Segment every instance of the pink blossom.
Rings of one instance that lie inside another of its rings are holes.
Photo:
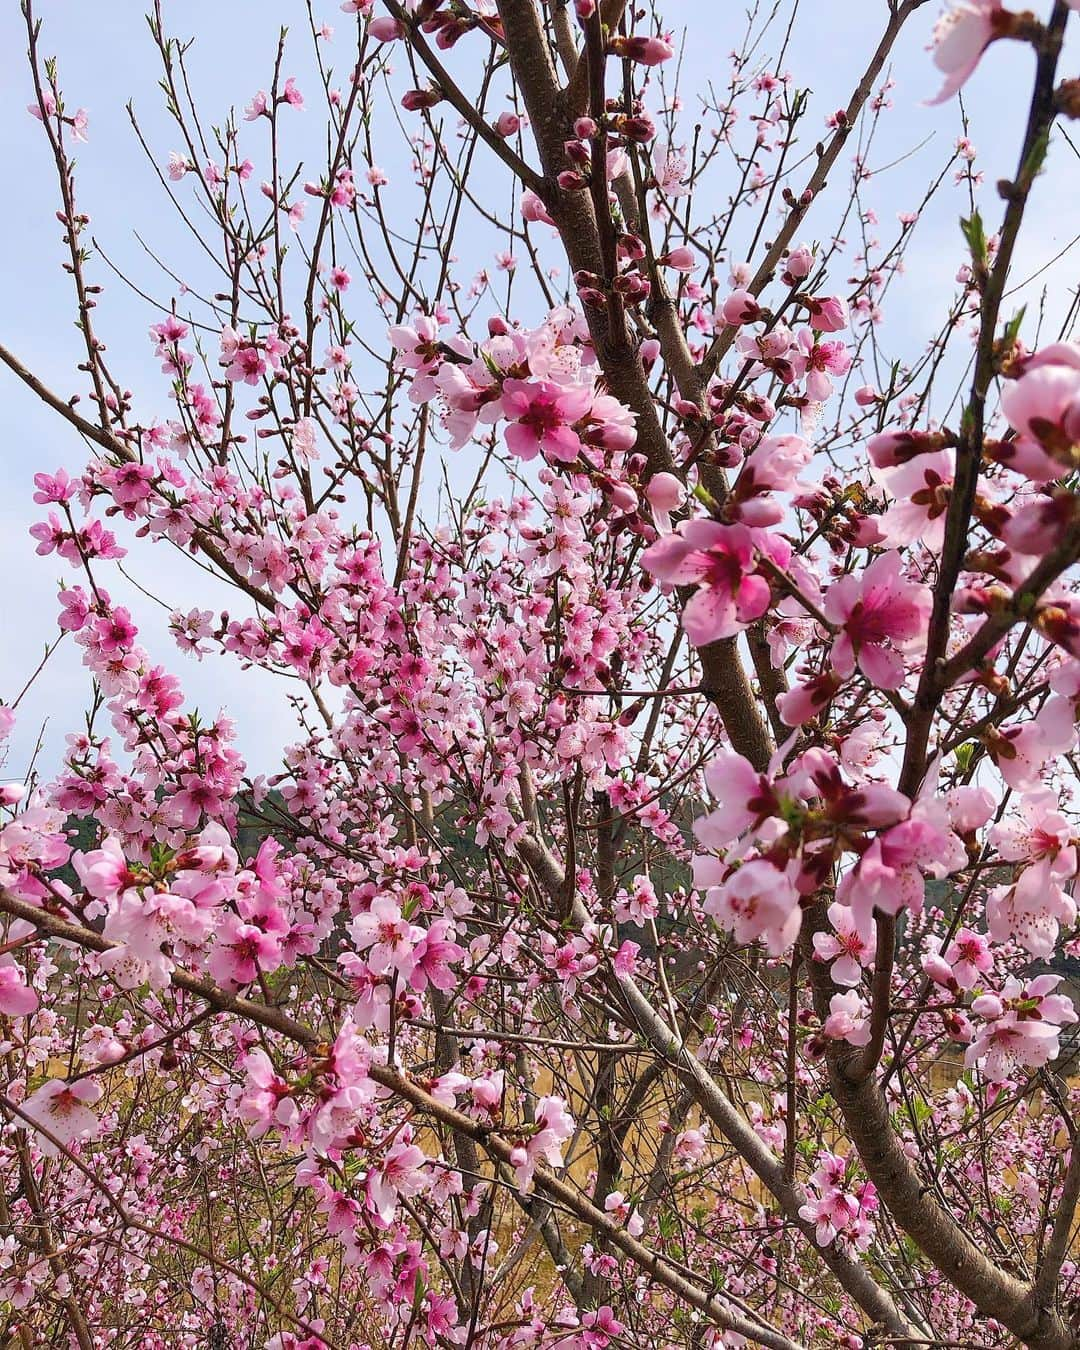
[[[426,1189],[432,1181],[429,1173],[423,1170],[426,1158],[422,1150],[406,1139],[394,1144],[387,1152],[380,1165],[369,1173],[367,1181],[368,1202],[384,1224],[392,1224],[400,1197],[412,1198]]]
[[[252,121],[260,117],[269,115],[269,97],[265,90],[259,90],[245,108],[245,120]]]
[[[414,948],[420,935],[403,917],[396,901],[390,895],[378,895],[372,900],[370,910],[355,917],[350,926],[350,933],[358,949],[367,952],[366,960],[376,975],[396,970],[403,974],[410,974],[414,963]]]
[[[996,887],[991,891],[986,908],[989,933],[999,941],[1015,941],[1033,956],[1048,959],[1053,955],[1061,926],[1070,927],[1076,922],[1077,910],[1075,902],[1055,880],[1048,859],[1024,868],[1014,885]]]
[[[695,885],[708,887],[703,908],[723,927],[731,931],[739,944],[762,940],[771,955],[778,956],[790,948],[798,935],[802,917],[798,893],[788,874],[763,859],[755,859],[742,864],[726,880],[722,879],[723,866],[710,859],[696,859],[695,864]]]
[[[269,1058],[262,1049],[249,1051],[242,1062],[247,1078],[246,1086],[237,1103],[238,1114],[245,1123],[249,1137],[260,1138],[274,1125],[284,1129],[294,1125],[298,1114],[296,1104],[291,1098],[289,1085],[277,1075]]]
[[[956,933],[943,954],[958,988],[965,991],[974,988],[982,976],[988,974],[993,968],[993,958],[986,937],[962,927]]]
[[[902,545],[921,539],[928,548],[938,549],[943,541],[945,521],[951,494],[954,471],[954,452],[945,450],[920,455],[896,467],[880,470],[875,473],[894,501],[880,521],[883,536],[891,545]]]
[[[465,957],[465,950],[447,936],[453,930],[449,920],[439,919],[434,921],[412,951],[413,966],[409,979],[412,987],[421,993],[429,984],[446,992],[454,987],[455,977],[449,967]]]
[[[685,486],[674,474],[662,472],[652,476],[647,484],[645,496],[653,510],[654,519],[660,532],[665,534],[671,532],[670,514],[679,509],[686,500],[687,492]]]
[[[71,1083],[58,1078],[48,1080],[23,1102],[22,1110],[31,1121],[45,1129],[64,1147],[69,1147],[78,1140],[88,1140],[97,1137],[100,1131],[100,1121],[90,1107],[102,1097],[102,1089],[96,1078],[84,1078]],[[59,1147],[43,1135],[38,1135],[38,1142],[42,1152],[51,1157],[59,1156]]]
[[[848,573],[826,592],[824,607],[826,616],[841,627],[841,631],[832,648],[833,665],[840,676],[851,677],[856,665],[877,688],[893,690],[901,687],[904,681],[904,665],[898,647],[907,645],[926,631],[930,610],[930,594],[926,587],[909,581],[903,576],[900,555],[894,551],[879,556],[860,576]]]
[[[761,315],[761,308],[754,296],[744,289],[738,289],[726,298],[721,307],[720,311],[725,323],[731,326],[740,326],[757,321]]]
[[[536,1104],[534,1130],[524,1143],[514,1149],[511,1159],[520,1191],[525,1192],[529,1187],[537,1164],[542,1160],[555,1169],[562,1165],[562,1146],[573,1134],[574,1122],[563,1099],[557,1096],[542,1096]]]
[[[133,881],[119,840],[111,835],[105,838],[100,849],[89,852],[75,852],[72,857],[72,865],[82,885],[90,895],[102,900],[107,900]]]
[[[917,913],[922,909],[925,891],[923,871],[945,875],[963,865],[966,855],[957,837],[914,810],[911,818],[878,835],[862,855],[856,867],[843,878],[837,890],[837,899],[849,906],[858,931],[869,942],[875,908],[893,916],[905,908]]]
[[[835,332],[847,328],[849,321],[848,303],[841,297],[819,297],[803,296],[800,301],[809,312],[809,322],[812,327],[820,332]]]
[[[631,1236],[638,1237],[644,1231],[644,1223],[636,1209],[633,1209],[621,1191],[613,1191],[605,1198],[604,1209],[612,1218],[626,1227]]]
[[[541,453],[548,459],[556,462],[573,463],[581,453],[582,441],[573,426],[589,412],[593,399],[592,391],[583,386],[562,386],[547,380],[508,379],[504,382],[501,403],[502,410],[509,423],[504,434],[510,451],[523,460],[531,460]]]
[[[991,829],[990,839],[1003,859],[1010,861],[1044,861],[1050,864],[1050,873],[1057,877],[1070,877],[1077,872],[1078,853],[1069,821],[1059,808],[1056,795],[1048,791],[1040,790],[1025,794],[1020,801],[1018,812],[1011,814]]]
[[[0,964],[0,1013],[13,1017],[27,1016],[35,1012],[38,1006],[38,996],[34,989],[26,984],[22,971],[14,964]]]
[[[695,264],[695,257],[693,252],[689,247],[679,246],[668,251],[657,260],[660,264],[681,272],[690,272],[694,270]]]
[[[998,33],[1001,19],[1005,12],[1000,0],[951,0],[950,8],[943,13],[935,26],[933,62],[945,76],[944,84],[936,96],[928,102],[932,105],[943,103],[958,91],[974,71],[985,49]]]
[[[767,778],[756,770],[744,757],[733,751],[723,749],[705,768],[705,782],[717,804],[714,810],[694,822],[695,835],[709,848],[721,849],[742,834],[752,825],[756,825],[769,816],[780,813],[779,801]]]
[[[876,937],[876,925],[871,921],[869,934],[865,937],[860,933],[850,909],[835,901],[828,907],[828,917],[834,931],[821,930],[813,934],[813,943],[816,960],[831,961],[830,977],[834,983],[845,986],[855,986],[861,981],[863,969],[872,967]]]
[[[830,1012],[823,1025],[823,1034],[832,1039],[841,1039],[854,1046],[864,1046],[870,1041],[869,1007],[855,990],[833,995],[830,1001]]]
[[[668,37],[635,35],[624,37],[620,35],[610,39],[609,49],[617,55],[648,66],[656,66],[674,56],[674,47]]]
[[[979,1067],[991,1083],[1007,1082],[1019,1066],[1028,1069],[1043,1067],[1058,1055],[1061,1026],[1077,1022],[1078,1018],[1069,997],[1053,993],[1063,977],[1054,975],[1042,975],[1024,984],[1010,976],[999,995],[988,994],[975,998],[971,1011],[986,1023],[965,1052],[965,1065]]]
[[[698,517],[680,523],[675,532],[658,540],[642,554],[642,565],[663,581],[678,585],[699,585],[683,611],[683,625],[693,645],[702,646],[719,639],[733,636],[766,611],[771,597],[768,581],[756,572],[757,558],[754,536],[744,524],[725,525]]]
[[[1048,458],[1058,466],[1045,473],[1045,477],[1059,477],[1061,465],[1075,467],[1074,448],[1080,440],[1080,343],[1062,342],[1049,346],[1027,361],[1023,374],[1015,381],[1006,383],[1001,394],[1001,409],[1018,435],[1020,446]],[[1017,460],[1014,466],[1027,473],[1023,460]],[[1043,478],[1042,472],[1028,476]]]
[[[253,982],[261,972],[265,973],[275,970],[281,963],[281,949],[277,937],[252,923],[246,923],[236,916],[226,914],[223,919],[210,957],[209,968],[214,978],[226,988],[239,988]]]

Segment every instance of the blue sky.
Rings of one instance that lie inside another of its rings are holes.
[[[167,303],[175,289],[137,242],[142,235],[182,276],[193,262],[191,242],[172,213],[128,123],[125,104],[130,97],[160,164],[177,144],[162,115],[156,58],[143,17],[142,0],[99,0],[89,5],[39,0],[35,10],[45,23],[42,52],[57,55],[68,104],[89,109],[91,139],[78,154],[80,201],[105,249],[146,293]],[[19,7],[9,2],[0,13],[0,157],[8,184],[4,248],[0,253],[0,339],[65,397],[79,388],[79,343],[54,211],[55,187],[40,127],[24,110],[32,95]],[[0,698],[12,700],[55,635],[57,560],[36,558],[26,530],[38,513],[30,499],[32,473],[62,464],[78,469],[85,459],[80,439],[4,370],[0,374],[0,563],[5,577],[4,640],[0,645]],[[239,743],[254,771],[272,770],[293,726],[277,680],[212,657],[200,665],[175,653],[165,631],[166,608],[228,605],[231,593],[194,576],[189,564],[164,548],[140,546],[130,560],[132,574],[168,603],[162,609],[116,578],[110,592],[131,602],[148,648],[178,671],[192,700],[208,713],[227,706],[239,722]],[[268,84],[280,24],[293,25],[285,71],[310,85],[310,40],[303,0],[164,0],[165,23],[176,36],[197,35],[190,62],[199,101],[211,123]],[[937,9],[932,2],[914,17],[893,58],[893,106],[868,161],[879,172],[865,187],[865,202],[879,211],[881,240],[893,236],[896,213],[917,203],[963,129],[959,101],[931,109],[921,104],[938,86],[926,48]],[[813,90],[805,142],[823,134],[825,114],[844,104],[885,23],[886,0],[802,0],[786,62],[798,86]],[[911,356],[922,350],[943,313],[962,253],[956,221],[967,203],[951,186],[928,209],[907,256],[907,274],[889,298],[885,331],[893,353]],[[1014,170],[1032,66],[1030,52],[1000,43],[986,57],[964,94],[970,129],[986,179],[981,205],[991,227],[1000,212],[992,184]],[[154,313],[96,258],[91,265],[94,280],[106,283],[98,318],[114,365],[144,413],[168,416],[167,391],[145,335]],[[47,724],[43,769],[54,768],[65,731],[77,728],[89,687],[70,638],[53,658],[20,709],[20,728],[5,774],[21,777],[42,724]],[[745,6],[712,0],[672,0],[663,9],[669,26],[692,31],[682,57],[682,93],[688,130],[699,95],[726,78],[728,53],[740,40]],[[1038,185],[1017,258],[1018,282],[1041,269],[1072,240],[1080,181],[1074,152],[1058,137],[1051,178]],[[849,181],[845,160],[805,230],[810,239],[835,218]],[[463,242],[463,275],[484,264],[501,245],[491,232],[474,231]],[[480,154],[473,189],[506,197],[505,177]],[[317,149],[318,113],[299,114],[290,148],[299,156],[307,139]],[[335,25],[343,65],[349,17],[315,0],[315,19]],[[1061,310],[1060,282],[1076,285],[1075,253],[1056,266],[1059,293],[1049,301],[1048,320]],[[394,180],[408,177],[399,148],[376,152]],[[1043,278],[1014,298],[1037,311]],[[455,56],[467,62],[468,43]]]

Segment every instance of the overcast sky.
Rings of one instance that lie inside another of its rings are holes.
[[[69,107],[84,106],[90,114],[90,140],[78,154],[81,207],[92,215],[95,238],[151,296],[167,304],[175,288],[142,250],[136,234],[182,271],[191,249],[131,131],[124,105],[131,98],[160,164],[177,142],[162,119],[157,65],[139,0],[38,0],[35,11],[45,22],[42,51],[57,55]],[[54,217],[55,189],[40,127],[24,110],[32,95],[18,6],[11,0],[0,8],[0,159],[8,185],[0,266],[0,339],[65,397],[81,387],[75,367],[80,355],[68,280],[60,269],[61,237]],[[13,700],[55,633],[57,560],[36,558],[26,529],[39,515],[31,500],[33,472],[63,464],[75,471],[86,461],[80,439],[7,373],[0,369],[0,559],[4,580],[0,699]],[[292,727],[278,681],[220,658],[199,664],[176,653],[164,630],[168,607],[228,605],[232,593],[193,578],[192,568],[165,548],[141,546],[129,560],[132,573],[168,603],[162,609],[117,580],[108,584],[114,598],[129,598],[147,647],[179,673],[192,701],[208,714],[225,705],[239,721],[239,743],[253,772],[273,770]],[[198,37],[190,60],[198,97],[212,123],[268,83],[280,24],[293,26],[285,69],[303,85],[311,70],[306,5],[297,0],[164,0],[165,23],[176,35]],[[895,230],[897,212],[914,206],[963,129],[959,101],[935,109],[922,106],[938,85],[926,51],[937,8],[933,2],[913,18],[893,60],[893,105],[869,161],[879,172],[866,187],[866,203],[878,209],[883,240]],[[825,113],[845,104],[885,23],[885,0],[803,0],[786,62],[796,84],[814,91],[806,138],[824,134]],[[907,275],[890,297],[886,327],[893,350],[912,356],[922,349],[944,312],[961,252],[956,221],[965,201],[951,188],[927,212],[908,254]],[[1031,77],[1031,53],[1001,43],[986,58],[965,92],[971,135],[987,178],[982,207],[990,223],[999,217],[993,182],[1013,171]],[[92,278],[107,284],[98,315],[113,364],[145,415],[169,416],[168,392],[145,336],[154,313],[95,258]],[[20,730],[4,776],[21,776],[42,724],[48,722],[43,767],[54,769],[65,732],[77,728],[89,684],[68,638],[20,709]],[[698,93],[726,75],[728,53],[739,42],[746,7],[721,0],[671,0],[664,9],[671,27],[692,31],[683,55],[682,88],[689,130]],[[1017,282],[1039,271],[1073,239],[1080,182],[1075,152],[1057,137],[1052,188],[1039,184],[1017,256]],[[501,244],[479,233],[463,245],[464,263],[481,266]],[[478,155],[474,189],[504,192],[504,180]],[[315,4],[315,18],[335,25],[342,43],[351,20],[333,4]],[[1061,312],[1061,283],[1076,285],[1075,254],[1052,273],[1059,280],[1050,315]],[[826,201],[807,225],[808,238],[837,217]],[[302,150],[304,135],[318,136],[315,110],[292,132]],[[388,140],[384,165],[392,176],[408,172]],[[1014,298],[1037,310],[1043,277]],[[829,187],[835,200],[845,191],[846,170]]]

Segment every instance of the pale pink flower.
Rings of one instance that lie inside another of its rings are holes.
[[[245,120],[253,121],[262,116],[269,115],[269,97],[265,90],[259,90],[245,108]]]
[[[869,941],[872,930],[874,909],[893,916],[905,908],[917,913],[921,911],[925,894],[924,871],[943,876],[963,865],[966,858],[962,845],[951,831],[944,830],[932,820],[913,811],[911,818],[876,836],[855,867],[843,878],[837,891],[837,898],[850,907],[858,931]]]
[[[697,647],[736,634],[767,610],[771,594],[767,580],[756,572],[757,552],[752,531],[742,524],[726,525],[698,517],[680,523],[676,531],[659,539],[642,554],[642,565],[661,580],[677,585],[699,585],[683,610],[682,623],[691,642]]]
[[[1077,910],[1075,902],[1054,879],[1049,860],[1043,860],[1025,869],[1013,885],[993,888],[987,901],[986,911],[989,933],[998,941],[1015,941],[1033,956],[1048,959],[1053,955],[1061,926],[1070,927],[1076,922]]]
[[[426,1159],[422,1149],[407,1140],[401,1140],[390,1148],[379,1166],[368,1173],[367,1192],[370,1205],[383,1223],[389,1225],[394,1219],[400,1197],[410,1198],[420,1193],[430,1185],[431,1174],[423,1170]]]
[[[696,262],[693,250],[685,246],[679,246],[672,249],[658,259],[660,264],[681,272],[690,272],[694,270]]]
[[[543,1096],[537,1102],[535,1114],[535,1130],[523,1146],[514,1150],[512,1161],[519,1187],[523,1191],[527,1190],[537,1163],[543,1159],[550,1167],[557,1168],[562,1165],[562,1146],[574,1133],[574,1122],[563,1099],[557,1096]]]
[[[289,1085],[277,1075],[269,1058],[262,1049],[254,1049],[244,1057],[242,1064],[247,1076],[246,1086],[237,1100],[237,1113],[245,1125],[249,1137],[260,1138],[273,1125],[286,1129],[294,1124],[298,1115],[296,1104],[291,1097]]]
[[[849,908],[835,901],[828,907],[828,917],[834,931],[821,930],[813,934],[814,957],[822,961],[831,961],[830,977],[834,983],[844,986],[854,986],[860,983],[863,969],[873,965],[877,925],[871,922],[869,935],[865,937],[860,933]]]
[[[848,574],[835,583],[826,593],[824,605],[825,616],[842,628],[832,648],[832,663],[838,674],[845,678],[853,675],[856,664],[876,688],[898,690],[904,682],[904,665],[898,646],[905,646],[925,632],[930,613],[931,597],[926,586],[909,581],[903,576],[900,555],[893,551],[880,556],[860,575]]]
[[[802,302],[809,312],[809,322],[812,328],[820,332],[833,332],[840,331],[848,326],[849,314],[847,302],[841,297],[834,296],[826,297],[808,297],[803,298]]]
[[[609,50],[618,55],[647,66],[656,66],[674,56],[674,47],[668,36],[633,35],[626,37],[618,35],[609,40]]]
[[[374,973],[383,974],[396,970],[404,975],[412,972],[415,942],[423,935],[403,918],[399,907],[392,896],[381,894],[372,899],[370,910],[355,917],[350,924],[350,932],[358,949],[367,952],[366,962]]]
[[[689,168],[685,152],[681,147],[676,147],[666,141],[659,139],[654,141],[652,157],[655,185],[662,194],[670,198],[686,197],[690,190],[686,180]]]
[[[1077,873],[1078,853],[1069,821],[1059,809],[1057,796],[1051,792],[1042,790],[1028,793],[1022,797],[1018,811],[992,827],[989,837],[1003,859],[1010,861],[1048,861],[1052,875],[1058,877],[1071,877]]]
[[[25,1101],[22,1110],[30,1120],[46,1129],[65,1147],[70,1147],[75,1141],[95,1138],[100,1131],[100,1121],[90,1107],[102,1097],[102,1089],[96,1078],[84,1078],[72,1083],[57,1078],[48,1080]],[[57,1157],[60,1151],[49,1138],[39,1134],[39,1145],[43,1153],[51,1157]]]
[[[613,1191],[605,1198],[604,1209],[615,1220],[624,1225],[631,1236],[636,1237],[640,1236],[644,1228],[644,1223],[637,1210],[632,1207],[621,1191]]]
[[[779,802],[768,780],[737,752],[725,749],[720,751],[705,769],[705,781],[716,803],[715,809],[694,822],[694,833],[707,848],[720,849],[768,816],[779,813]]]
[[[855,989],[833,995],[830,1001],[830,1012],[823,1025],[823,1034],[831,1039],[841,1039],[854,1046],[865,1046],[870,1040],[869,1007]]]
[[[951,494],[954,472],[954,456],[953,451],[944,450],[920,455],[898,466],[874,471],[874,475],[894,500],[879,522],[885,540],[893,546],[908,544],[920,539],[932,550],[939,549],[943,541],[946,515]]]
[[[970,990],[978,984],[981,976],[989,973],[993,968],[993,958],[986,937],[960,927],[944,953],[944,959],[949,965],[957,985],[962,990]]]
[[[985,49],[997,34],[999,20],[1005,12],[1000,0],[952,0],[951,7],[942,14],[934,29],[933,62],[946,77],[942,88],[929,103],[933,105],[944,102],[958,91],[974,71]]]
[[[703,908],[723,927],[732,932],[737,942],[744,944],[761,939],[771,955],[778,956],[790,948],[798,935],[802,918],[798,893],[789,875],[763,859],[754,859],[741,865],[727,880],[720,880],[723,866],[710,859],[696,859],[695,864],[695,884],[700,887],[703,881],[710,882]]]
[[[131,876],[120,843],[113,835],[105,837],[100,849],[88,852],[74,852],[71,861],[74,869],[86,891],[97,899],[105,900],[130,883]]]
[[[414,964],[409,979],[411,986],[420,993],[430,985],[447,992],[454,987],[455,978],[450,966],[465,957],[465,950],[447,936],[452,930],[450,920],[438,919],[433,922],[412,951],[411,959]]]
[[[26,984],[23,973],[17,965],[4,963],[0,965],[0,1012],[8,1016],[19,1017],[27,1016],[35,1012],[38,1006],[38,996],[34,989]]]
[[[1054,466],[1047,472],[1030,473],[1023,460],[1006,458],[1004,462],[1038,480],[1061,475],[1061,466],[1076,467],[1074,448],[1080,440],[1080,343],[1062,342],[1047,347],[1026,362],[1024,372],[1018,380],[1006,383],[1001,396],[1001,408],[1006,418],[1017,433],[1020,447],[1033,449],[1038,457],[1048,457]]]
[[[726,298],[721,307],[720,313],[725,323],[731,326],[740,326],[757,321],[761,314],[761,307],[754,296],[745,289],[738,289]]]
[[[1024,985],[1010,976],[999,995],[985,994],[972,1001],[972,1012],[987,1022],[965,1052],[965,1064],[969,1067],[978,1066],[992,1084],[1007,1082],[1018,1067],[1029,1069],[1040,1068],[1055,1058],[1060,1050],[1060,1027],[1077,1022],[1078,1018],[1070,998],[1053,993],[1063,977],[1054,975],[1042,975]]]
[[[646,486],[645,494],[653,513],[654,520],[661,534],[671,534],[671,513],[679,509],[686,500],[687,492],[685,485],[672,473],[662,472],[652,476]]]

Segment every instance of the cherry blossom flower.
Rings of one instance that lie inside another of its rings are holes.
[[[523,1192],[529,1189],[538,1161],[544,1161],[552,1168],[562,1167],[562,1145],[573,1135],[574,1123],[562,1098],[550,1095],[539,1098],[536,1105],[534,1131],[524,1143],[515,1147],[511,1160],[519,1188]]]
[[[943,541],[946,515],[950,498],[954,473],[954,452],[944,450],[920,455],[897,467],[875,471],[875,475],[894,500],[879,523],[885,540],[894,547],[920,540],[930,549],[939,549]]]
[[[678,585],[698,584],[698,589],[683,609],[683,627],[696,647],[734,635],[764,613],[772,596],[767,580],[756,572],[757,554],[754,534],[744,525],[726,525],[700,518],[681,522],[675,532],[658,540],[642,554],[642,565],[661,580]]]
[[[406,1138],[392,1145],[382,1159],[380,1165],[369,1173],[367,1181],[367,1193],[370,1206],[384,1224],[392,1224],[400,1197],[412,1198],[424,1191],[430,1184],[431,1178],[424,1168],[426,1158],[422,1150]]]
[[[824,607],[826,616],[843,630],[832,647],[832,660],[837,673],[850,678],[856,665],[877,688],[893,690],[900,688],[905,680],[901,649],[925,632],[930,610],[930,594],[926,587],[909,581],[903,576],[901,557],[896,551],[880,555],[860,576],[845,575],[826,592]]]
[[[1007,1083],[1018,1068],[1038,1069],[1057,1056],[1061,1027],[1077,1022],[1078,1017],[1069,998],[1053,992],[1061,982],[1062,976],[1040,975],[1025,984],[1010,976],[999,994],[987,993],[973,1000],[972,1012],[985,1023],[965,1053],[965,1062],[969,1067],[978,1066],[991,1083]]]
[[[297,1122],[298,1110],[288,1084],[276,1074],[269,1058],[263,1050],[257,1049],[249,1052],[241,1062],[246,1075],[246,1085],[237,1102],[238,1115],[245,1123],[249,1135],[254,1138],[262,1137],[273,1125],[287,1130]]]
[[[754,859],[742,864],[728,877],[724,878],[725,866],[713,859],[702,856],[694,861],[695,885],[700,889],[706,889],[704,908],[723,927],[731,931],[739,943],[761,940],[771,955],[780,955],[791,947],[799,933],[802,915],[797,891],[788,874],[763,859]]]
[[[950,6],[940,17],[934,31],[934,63],[945,76],[943,86],[936,96],[928,102],[932,105],[943,103],[958,91],[974,71],[985,49],[998,33],[1002,16],[1006,13],[1000,0],[950,0]]]
[[[77,1141],[94,1139],[100,1134],[101,1123],[90,1107],[102,1097],[102,1089],[96,1078],[83,1078],[71,1083],[58,1078],[48,1080],[23,1102],[22,1111],[34,1123],[49,1131],[59,1145],[70,1147]],[[50,1157],[59,1157],[59,1149],[50,1138],[40,1134],[36,1137],[41,1151]]]
[[[503,382],[502,410],[509,423],[505,431],[506,444],[522,460],[533,460],[539,453],[552,462],[573,463],[581,453],[583,443],[573,426],[589,413],[593,400],[592,390],[584,386],[564,386],[545,380],[509,379]]]
[[[1077,910],[1075,901],[1055,880],[1048,862],[1041,862],[1023,869],[1014,885],[995,887],[989,894],[986,910],[990,935],[1000,941],[1016,940],[1031,955],[1047,959],[1053,955],[1061,927],[1070,927],[1076,922]]]
[[[1010,454],[1004,461],[1039,481],[1059,476],[1062,466],[1076,468],[1076,447],[1080,440],[1080,343],[1062,342],[1050,345],[1028,360],[1019,379],[1005,384],[1001,397],[1002,411],[1018,435],[1019,448],[1028,456]]]
[[[835,901],[828,907],[828,918],[835,932],[821,930],[813,934],[814,957],[823,961],[831,961],[830,977],[834,983],[846,986],[854,986],[860,983],[863,970],[872,966],[876,939],[876,925],[871,922],[869,935],[863,938],[848,907]]]
[[[832,1039],[841,1039],[854,1046],[859,1047],[866,1045],[870,1039],[869,1006],[853,988],[847,992],[833,995],[830,1001],[830,1012],[823,1025],[823,1034]]]
[[[0,964],[0,1013],[13,1017],[23,1017],[34,1013],[38,1007],[39,1001],[36,991],[26,984],[22,971],[15,964]]]
[[[369,912],[355,916],[350,926],[350,933],[358,949],[366,953],[366,962],[374,973],[383,974],[395,970],[403,974],[410,974],[415,963],[414,949],[421,934],[403,918],[399,906],[392,896],[380,895],[373,898]]]
[[[673,474],[662,472],[652,476],[646,487],[646,497],[651,507],[658,530],[663,534],[671,533],[671,513],[680,509],[686,500],[687,492],[683,483]]]

